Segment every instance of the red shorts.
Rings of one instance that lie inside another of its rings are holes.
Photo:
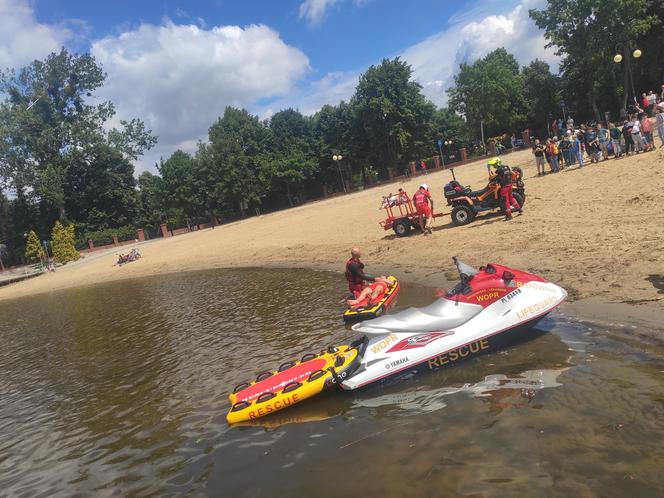
[[[416,206],[417,214],[422,216],[429,217],[431,216],[431,209],[428,203],[427,204],[423,204],[419,205]]]
[[[361,283],[353,284],[354,283],[349,283],[349,290],[354,297],[357,298],[361,292],[365,286]]]

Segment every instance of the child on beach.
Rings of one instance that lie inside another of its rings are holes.
[[[549,151],[551,158],[551,172],[560,172],[559,157],[559,152],[557,136],[554,136],[549,145]]]
[[[584,166],[583,152],[582,147],[582,143],[580,139],[580,134],[575,134],[572,138],[572,144],[571,149],[579,164],[579,168]]]

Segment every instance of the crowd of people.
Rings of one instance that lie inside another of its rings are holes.
[[[653,91],[643,94],[642,107],[635,103],[633,110],[622,123],[609,122],[607,127],[600,123],[581,123],[577,129],[571,115],[566,121],[554,119],[553,128],[556,135],[542,143],[538,138],[532,147],[539,176],[549,173],[555,173],[575,165],[582,167],[589,163],[595,163],[601,160],[607,160],[612,156],[617,159],[632,154],[651,151],[656,148],[653,132],[656,127],[661,142],[660,147],[664,147],[664,95],[658,97]],[[650,120],[655,116],[655,124]]]

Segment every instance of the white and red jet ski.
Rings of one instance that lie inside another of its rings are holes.
[[[567,293],[564,289],[535,275],[496,264],[489,264],[477,270],[453,258],[462,280],[444,296],[424,308],[413,308],[356,324],[351,328],[366,335],[359,347],[360,365],[340,385],[347,390],[356,389],[391,377],[450,366],[460,361],[532,336],[531,327],[566,300]]]

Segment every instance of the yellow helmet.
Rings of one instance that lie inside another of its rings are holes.
[[[494,157],[490,159],[489,159],[486,165],[496,168],[502,165],[502,162],[500,158],[498,157]]]

